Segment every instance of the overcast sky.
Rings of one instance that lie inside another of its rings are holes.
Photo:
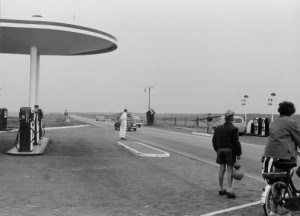
[[[300,114],[300,46],[300,1],[292,0],[120,0],[1,0],[1,18],[26,18],[37,14],[43,16],[45,20],[65,22],[94,28],[111,34],[118,39],[118,49],[110,53],[95,55],[70,57],[42,56],[40,66],[40,106],[45,112],[64,111],[118,112],[126,108],[133,112],[146,112],[148,108],[148,92],[144,92],[145,86],[153,86],[155,90],[151,90],[151,107],[158,113],[219,113],[231,109],[238,113],[244,112],[241,100],[245,94],[249,96],[246,107],[248,113],[271,113],[266,101],[272,92],[276,92],[275,108],[280,101],[287,100],[294,102]],[[29,87],[30,59],[28,55],[16,55],[0,54],[0,79],[1,87],[0,106],[16,111],[23,106],[29,106]]]

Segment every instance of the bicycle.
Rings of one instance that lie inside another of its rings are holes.
[[[265,215],[268,216],[272,215],[271,210],[278,215],[293,215],[293,212],[300,211],[300,191],[295,186],[293,182],[292,177],[294,173],[295,162],[291,163],[292,162],[280,162],[280,165],[284,167],[286,171],[282,172],[263,173],[263,178],[267,181],[267,185],[264,187],[261,199]],[[297,171],[297,175],[300,177],[298,173],[300,169],[300,165]],[[300,152],[298,152],[298,156],[300,156]]]

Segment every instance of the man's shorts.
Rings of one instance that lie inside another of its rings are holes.
[[[232,149],[228,148],[219,148],[217,152],[217,156],[216,163],[218,164],[222,164],[233,165],[235,161],[233,157]]]

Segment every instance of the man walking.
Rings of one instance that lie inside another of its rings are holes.
[[[127,125],[127,109],[124,109],[124,111],[120,117],[119,122],[120,120],[120,129],[119,136],[120,134],[120,139],[125,140],[126,140],[125,135],[126,135]]]
[[[225,114],[225,123],[217,127],[212,139],[213,147],[217,154],[216,164],[220,164],[219,175],[219,187],[220,185],[219,195],[227,195],[227,198],[236,198],[236,195],[232,192],[232,187],[233,175],[232,177],[233,169],[233,165],[237,158],[239,160],[242,153],[241,145],[239,141],[239,137],[238,128],[233,125],[234,117],[234,111],[228,110]],[[227,166],[227,172],[228,188],[225,190],[223,186],[224,175],[226,170]]]

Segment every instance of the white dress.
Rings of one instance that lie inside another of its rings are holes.
[[[246,130],[246,134],[250,134],[251,132],[251,125],[253,122],[254,121],[250,120],[247,125]]]
[[[125,112],[123,112],[119,120],[121,121],[120,128],[120,133],[119,131],[120,138],[125,138],[127,127],[127,113]]]

